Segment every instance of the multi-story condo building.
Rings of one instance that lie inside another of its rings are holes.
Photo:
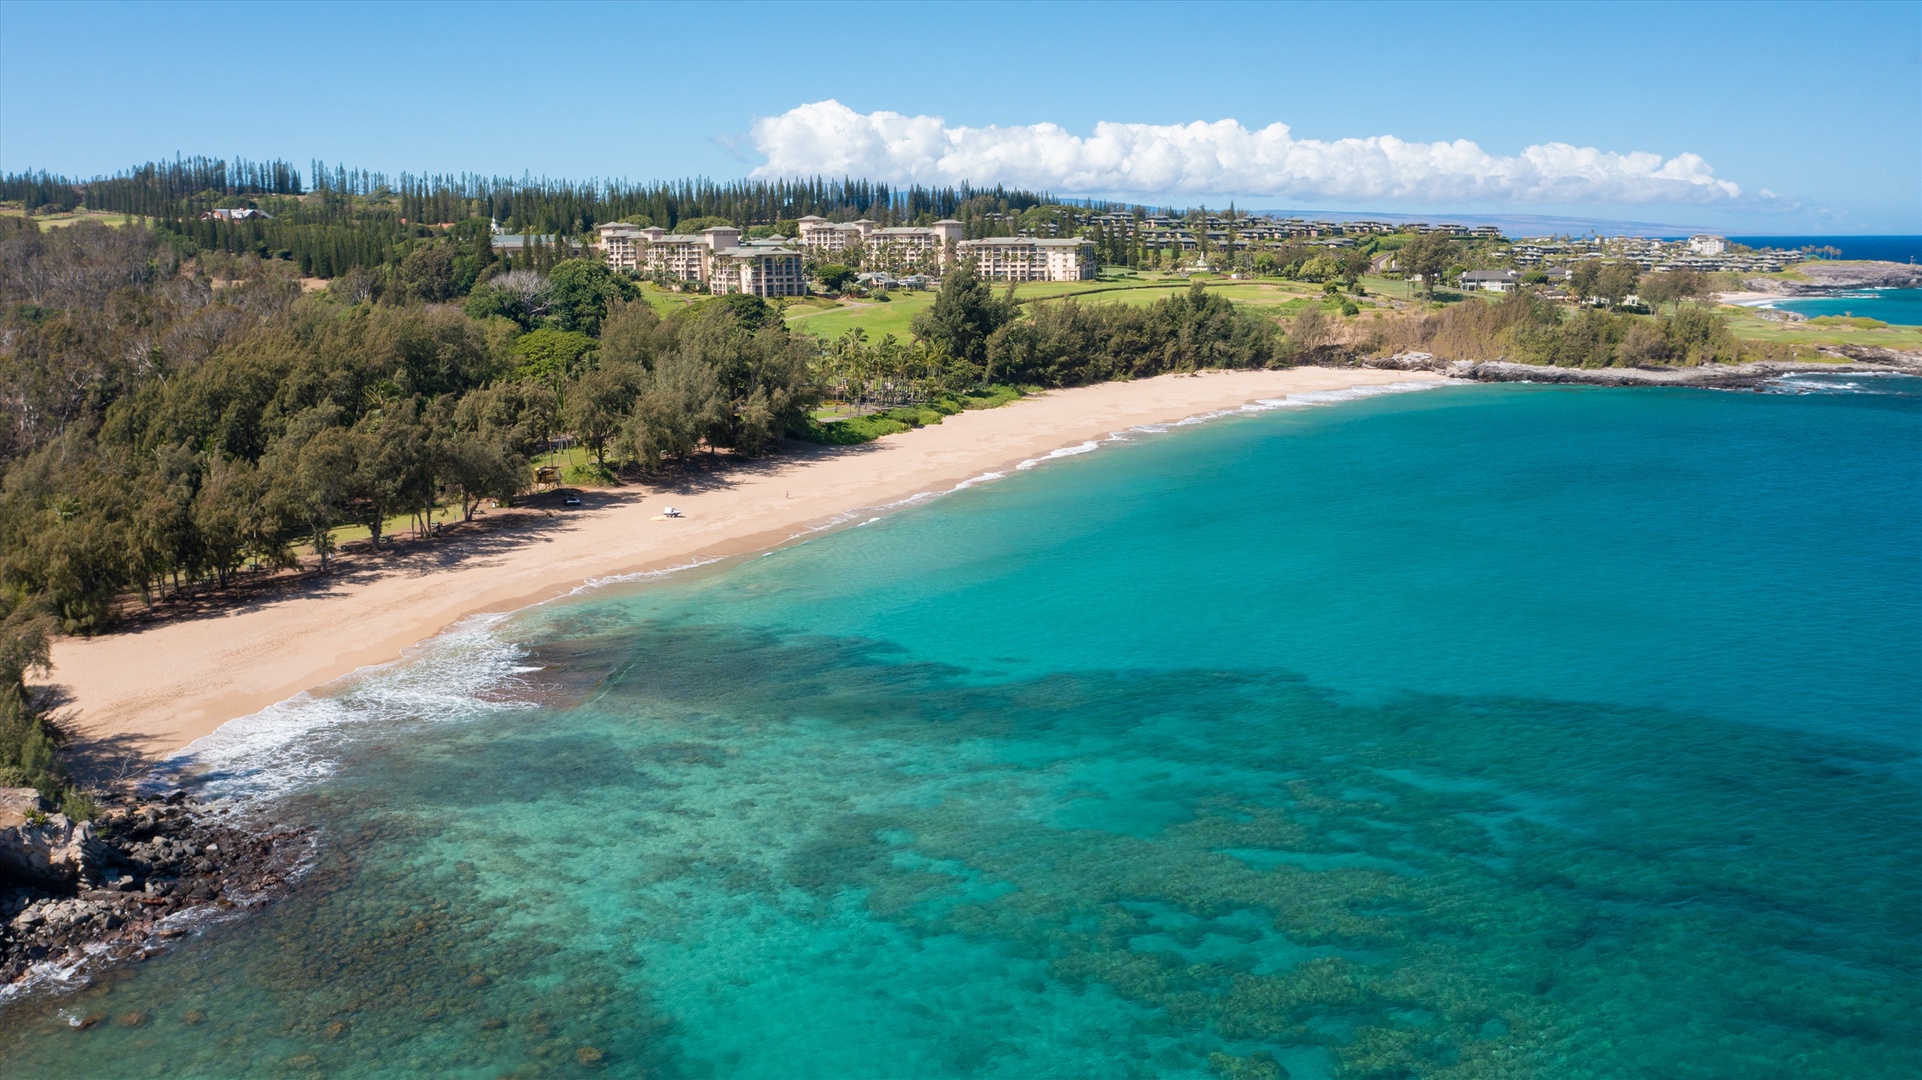
[[[658,227],[642,230],[647,242],[640,254],[640,272],[663,274],[689,284],[704,286],[709,282],[710,257],[717,251],[735,246],[740,238],[740,230],[717,225],[698,234],[671,234]]]
[[[617,271],[637,272],[640,268],[640,250],[646,246],[647,230],[639,226],[621,223],[611,223],[598,226],[602,254],[610,269]]]
[[[958,242],[959,255],[974,258],[978,276],[990,280],[1019,281],[1069,281],[1094,279],[1097,273],[1096,250],[1092,240],[1076,238],[995,237]]]
[[[798,219],[797,240],[801,247],[810,251],[823,254],[839,253],[857,244],[864,244],[867,236],[877,227],[877,223],[866,218],[846,223],[832,223],[823,217],[809,215]]]
[[[932,227],[898,227],[874,229],[865,241],[869,261],[879,268],[901,272],[920,269],[937,270],[946,265],[963,236],[963,225],[958,220],[937,221]]]
[[[761,296],[806,295],[807,283],[801,268],[801,253],[786,246],[783,238],[742,242],[740,230],[725,226],[710,227],[697,234],[672,234],[661,228],[613,224],[600,226],[602,255],[612,270],[664,275],[713,293],[743,292]]]
[[[718,294],[743,293],[763,297],[807,295],[808,287],[801,253],[778,242],[751,241],[745,244],[715,251],[709,258],[708,290]]]
[[[798,243],[806,251],[826,255],[838,254],[858,245],[862,252],[860,269],[902,271],[920,268],[935,269],[945,266],[964,234],[964,225],[955,219],[943,219],[928,227],[880,227],[869,218],[838,224],[810,214],[798,220]]]
[[[624,224],[607,224],[599,227],[603,257],[612,270],[645,273],[665,273],[690,284],[704,284],[707,279],[707,256],[717,249],[734,246],[739,238],[739,230],[727,227],[715,227],[698,234],[671,234],[659,227],[640,227]]]

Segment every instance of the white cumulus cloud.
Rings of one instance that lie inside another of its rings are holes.
[[[1388,135],[1327,141],[1294,138],[1285,123],[1252,130],[1233,120],[1166,125],[1101,122],[1085,138],[1054,124],[974,127],[951,125],[940,117],[880,111],[863,114],[831,99],[756,120],[751,131],[752,144],[767,160],[755,177],[860,176],[894,183],[1010,185],[1074,194],[1133,196],[1229,195],[1420,202],[1623,203],[1709,203],[1740,197],[1739,185],[1715,177],[1709,164],[1697,154],[1623,153],[1559,143],[1531,146],[1512,156],[1491,155],[1472,141],[1410,142]]]

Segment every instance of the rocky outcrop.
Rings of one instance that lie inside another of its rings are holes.
[[[1852,289],[1877,288],[1922,288],[1922,265],[1890,262],[1857,262],[1833,263],[1816,261],[1799,265],[1794,270],[1803,280],[1795,280],[1772,277],[1760,277],[1744,280],[1744,287],[1752,291],[1787,296],[1819,296]]]
[[[97,873],[104,851],[89,822],[74,822],[62,813],[52,812],[36,790],[31,788],[0,788],[0,880],[11,879],[59,885],[90,881]]]
[[[74,875],[16,876],[0,882],[0,988],[30,979],[38,972],[146,958],[170,939],[189,933],[197,912],[213,913],[262,905],[280,896],[312,850],[312,836],[305,830],[286,828],[257,833],[241,823],[214,819],[179,792],[165,800],[110,797],[96,823],[72,824],[37,801],[9,792],[0,807],[11,806],[22,827],[53,837],[64,827],[69,837],[80,836],[87,853]],[[47,865],[67,865],[50,857]]]
[[[1690,367],[1615,368],[1586,369],[1523,364],[1504,361],[1441,360],[1425,352],[1409,352],[1361,361],[1363,367],[1431,371],[1453,378],[1482,382],[1520,382],[1622,386],[1686,386],[1720,388],[1752,388],[1789,374],[1808,373],[1846,374],[1852,372],[1902,373],[1922,375],[1922,356],[1891,350],[1858,350],[1863,356],[1849,354],[1844,346],[1839,352],[1850,356],[1849,362],[1825,363],[1758,362],[1738,365],[1713,364]]]

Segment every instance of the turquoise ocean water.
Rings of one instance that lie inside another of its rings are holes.
[[[1922,325],[1922,289],[1872,289],[1851,291],[1837,295],[1779,301],[1767,306],[1794,311],[1810,317],[1845,315],[1873,318],[1895,325]]]
[[[0,1074],[48,1076],[1207,1077],[1914,1077],[1922,1038],[1922,380],[1809,377],[1768,393],[1469,385],[1233,416],[1126,437],[767,555],[594,590],[505,618],[476,620],[398,664],[228,728],[204,749],[209,794],[319,827],[324,841],[301,888],[264,914],[206,926],[169,953],[83,989],[27,997],[0,1010]]]

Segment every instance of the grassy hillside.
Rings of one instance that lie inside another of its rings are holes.
[[[82,222],[96,222],[113,227],[121,227],[135,220],[124,214],[90,211],[80,208],[72,212],[32,215],[32,219],[43,228],[67,227]],[[29,216],[16,204],[0,204],[0,216],[20,218]]]

